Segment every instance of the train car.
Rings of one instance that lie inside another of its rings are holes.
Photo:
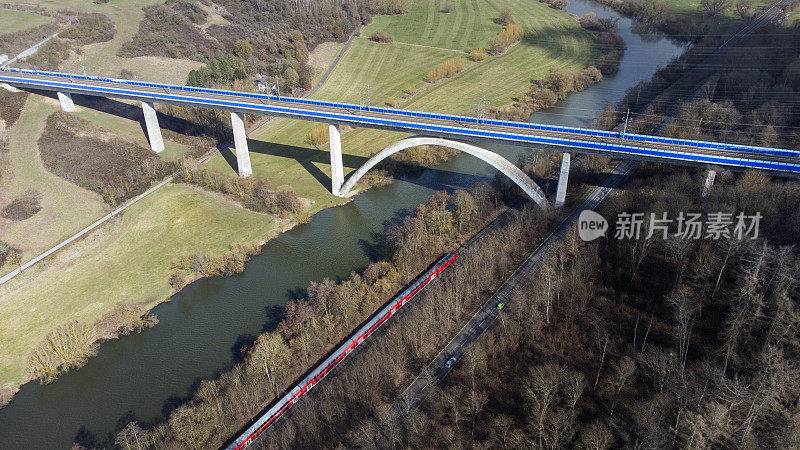
[[[337,365],[358,346],[362,343],[396,312],[416,295],[421,290],[434,279],[458,257],[458,252],[451,252],[441,258],[390,301],[374,314],[321,362],[316,365],[302,380],[297,383],[271,407],[261,415],[226,448],[238,450],[245,448],[251,444],[258,436],[279,418],[304,395],[325,377]]]

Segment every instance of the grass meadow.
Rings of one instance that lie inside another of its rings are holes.
[[[553,66],[580,72],[597,55],[592,36],[580,27],[575,19],[565,12],[552,9],[542,3],[519,0],[496,2],[455,1],[453,13],[440,12],[446,2],[438,0],[424,1],[414,1],[411,12],[406,15],[377,17],[356,39],[325,85],[315,94],[313,98],[358,103],[360,94],[369,85],[372,105],[384,106],[389,97],[397,98],[399,108],[473,115],[475,105],[484,95],[493,107],[511,103],[514,97],[527,90],[533,80],[542,79]],[[316,147],[305,142],[305,137],[315,124],[291,119],[273,119],[251,136],[250,145],[252,163],[255,176],[267,178],[276,185],[289,184],[301,195],[317,201],[317,206],[329,205],[340,201],[330,194],[330,165],[327,144]],[[440,63],[455,56],[466,56],[465,51],[485,43],[503,28],[493,22],[506,6],[511,10],[515,21],[523,26],[526,34],[522,41],[503,54],[470,64],[457,76],[434,83],[427,83],[424,78],[428,71]],[[362,129],[343,132],[342,142],[346,175],[383,147],[403,137],[400,133]],[[366,38],[377,28],[394,33],[395,43],[375,43]],[[211,168],[224,172],[233,170],[222,156],[216,156],[208,163]],[[406,95],[407,90],[415,91],[413,95]]]

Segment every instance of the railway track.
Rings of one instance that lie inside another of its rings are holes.
[[[800,151],[701,141],[667,138],[645,135],[515,122],[374,107],[335,102],[331,102],[239,92],[81,76],[51,72],[37,72],[13,69],[0,72],[0,81],[28,89],[64,90],[89,95],[128,98],[193,106],[234,110],[239,109],[243,112],[333,123],[341,122],[358,127],[367,127],[423,134],[445,135],[450,138],[465,140],[497,140],[520,145],[548,145],[572,148],[576,151],[643,160],[652,160],[682,165],[727,166],[734,170],[758,168],[772,171],[779,175],[800,176]]]

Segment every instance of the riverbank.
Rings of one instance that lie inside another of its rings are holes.
[[[310,221],[272,239],[239,275],[199,280],[154,309],[161,323],[148,331],[105,343],[84,368],[67,374],[57,382],[47,386],[25,385],[12,404],[0,411],[0,434],[10,429],[29,438],[37,433],[21,431],[31,429],[52,429],[41,425],[43,420],[59,424],[59,429],[36,438],[39,446],[69,446],[82,425],[103,439],[116,427],[117,419],[129,409],[144,421],[158,420],[195,389],[193,380],[211,378],[238,358],[238,350],[247,337],[275,327],[287,298],[293,298],[297,289],[312,280],[345,278],[352,270],[365,267],[380,251],[382,243],[375,241],[374,234],[383,231],[386,223],[403,216],[403,210],[413,208],[434,190],[472,185],[479,181],[490,181],[495,172],[470,158],[457,157],[451,161],[358,196],[342,208],[329,208],[317,212]],[[252,153],[254,159],[270,157],[271,170],[296,167],[295,178],[306,180],[326,171],[327,151],[318,151],[304,142],[305,135],[299,134],[297,147],[280,146],[283,156]],[[482,69],[462,72],[453,80],[438,83],[416,102],[441,102],[440,96],[453,94],[446,85],[456,80],[462,88],[474,75],[489,76],[483,71],[503,69],[496,60]],[[548,64],[550,47],[524,41],[511,49],[511,53],[534,47],[543,64]],[[574,19],[559,11],[545,9],[546,13],[567,23],[581,34]],[[499,146],[493,149],[514,162],[523,150]],[[379,53],[364,53],[360,62],[377,66]],[[322,178],[309,190],[327,195],[327,180]],[[344,146],[345,153],[369,151],[354,144]],[[529,87],[530,76],[516,81],[523,91]],[[623,68],[617,77],[621,82],[627,72]],[[380,142],[368,141],[369,146],[380,148]],[[389,58],[383,64],[396,64],[396,58]],[[314,207],[325,208],[324,201],[317,201]],[[345,76],[335,73],[331,76],[348,81]],[[502,91],[502,86],[492,86],[492,92]],[[62,407],[70,409],[69,415],[59,412]],[[232,236],[237,233],[233,229],[222,232]],[[550,68],[546,65],[539,73],[546,74]],[[281,142],[279,137],[269,137],[272,141]],[[464,105],[470,101],[457,96]],[[354,158],[344,164],[360,162]],[[251,151],[258,144],[251,141]],[[451,50],[444,59],[452,58]],[[614,81],[611,77],[602,86]],[[390,54],[398,51],[390,47]],[[358,76],[365,74],[348,71]]]
[[[54,324],[65,317],[91,323],[120,296],[138,302],[145,301],[150,309],[174,292],[169,282],[175,260],[198,249],[204,253],[223,253],[233,247],[259,241],[270,228],[263,216],[237,210],[245,221],[262,222],[257,226],[230,224],[226,234],[222,229],[201,247],[186,245],[189,240],[174,237],[197,232],[205,225],[200,218],[217,208],[217,202],[194,201],[204,194],[193,194],[171,199],[180,203],[174,207],[184,213],[187,206],[204,203],[204,213],[195,219],[185,218],[162,234],[136,234],[138,225],[132,220],[120,220],[118,231],[88,242],[99,245],[76,248],[71,254],[74,259],[53,261],[38,274],[51,279],[41,283],[32,280],[37,272],[30,272],[14,286],[4,287],[4,299],[14,304],[16,328],[25,329],[25,333],[14,333],[11,328],[3,351],[5,368],[0,370],[1,384],[19,384],[25,381],[24,357],[48,324]],[[298,137],[304,141],[296,146],[267,144],[272,149],[280,148],[281,155],[266,155],[263,142],[288,142],[281,137],[267,134],[261,142],[250,141],[256,176],[270,180],[276,186],[291,186],[302,196],[313,202],[309,215],[328,207],[340,205],[344,200],[329,194],[325,177],[327,153],[305,144],[305,133]],[[452,51],[426,49],[421,55],[429,62],[419,66],[419,72],[397,73],[398,58],[415,55],[418,49],[388,44],[391,58],[379,63],[363,60],[367,54],[370,59],[387,48],[359,37],[318,97],[335,98],[352,84],[350,79],[366,64],[380,69],[372,82],[374,99],[415,79],[421,84],[424,73],[445,57],[452,58]],[[433,85],[408,101],[408,107],[415,107],[417,101],[425,100],[432,110],[438,110],[455,98],[450,92],[468,87],[475,90],[483,78],[510,70],[515,74],[527,72],[526,67],[516,63],[517,59],[554,62],[555,58],[533,44],[523,44],[512,47],[506,54],[489,58],[451,79]],[[567,14],[538,5],[529,6],[519,2],[514,5],[515,15],[531,30],[544,27],[543,17],[550,17],[563,33],[567,52],[559,65],[580,70],[592,55],[590,35],[579,28]],[[382,143],[364,130],[354,130],[344,134],[346,165],[351,168],[381,147]],[[110,261],[120,257],[140,268],[136,273],[118,273],[111,277],[89,261]],[[487,30],[482,33],[488,39],[503,28],[491,21],[499,12],[488,6],[482,6],[479,12]],[[155,204],[158,210],[168,209],[166,196],[156,192],[156,199],[130,210],[125,216],[137,217]],[[134,246],[124,242],[123,235],[132,231],[142,240],[141,246],[150,249],[144,259],[132,253]],[[34,298],[46,298],[57,306],[44,318],[29,313],[29,309],[45,310]],[[209,162],[209,167],[226,173],[231,170],[221,155]],[[438,12],[430,32],[438,35],[447,21],[439,21]],[[492,96],[502,92],[508,99],[512,95],[504,85],[490,88]],[[81,114],[94,121],[107,119],[85,108]],[[457,4],[462,14],[470,11],[471,5],[466,2]],[[125,127],[133,137],[136,122],[129,120]],[[264,128],[279,127],[286,121],[274,120]],[[20,153],[31,154],[30,144],[20,145]],[[45,111],[48,107],[40,104],[37,111]],[[261,236],[253,235],[253,229],[261,230]],[[396,136],[381,136],[381,139],[396,139]],[[349,137],[354,135],[361,135],[356,142]],[[550,23],[544,28],[551,29],[554,25]],[[220,246],[226,239],[229,246]],[[391,20],[403,20],[402,15]],[[247,229],[243,234],[240,225]]]

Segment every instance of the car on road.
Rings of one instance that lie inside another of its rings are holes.
[[[504,308],[505,304],[504,302],[499,302],[501,303],[498,303],[496,307],[498,310],[502,310]]]
[[[455,362],[457,361],[456,357],[452,357],[445,363],[445,367],[448,369],[450,369]]]

